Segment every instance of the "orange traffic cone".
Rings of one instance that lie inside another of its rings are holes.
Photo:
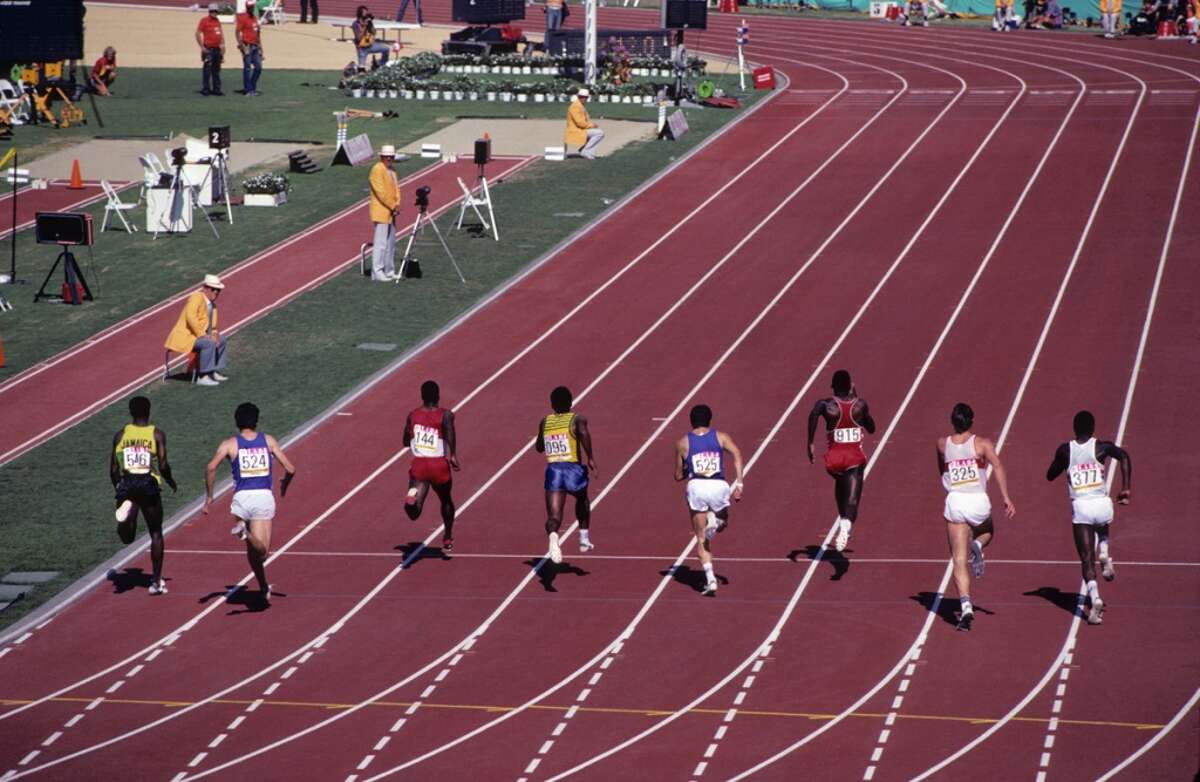
[[[80,165],[78,159],[74,159],[73,163],[69,186],[68,189],[77,190],[83,189],[83,184],[80,169]]]

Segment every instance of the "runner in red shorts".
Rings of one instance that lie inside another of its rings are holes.
[[[436,382],[429,380],[421,385],[422,406],[413,410],[407,417],[403,438],[403,445],[412,449],[413,458],[410,467],[409,487],[404,508],[410,519],[415,520],[420,516],[426,497],[431,486],[440,500],[444,531],[442,550],[447,553],[453,549],[453,526],[456,510],[451,494],[452,482],[451,469],[458,471],[460,467],[456,454],[456,437],[453,412],[439,407],[440,389]]]
[[[867,460],[862,447],[863,431],[874,434],[875,425],[865,401],[858,398],[850,374],[845,370],[838,370],[832,377],[833,396],[819,400],[810,412],[808,424],[808,457],[811,464],[814,460],[813,440],[820,420],[824,419],[828,435],[829,447],[824,460],[827,471],[834,479],[835,495],[839,516],[835,547],[838,552],[845,550],[858,511]]]

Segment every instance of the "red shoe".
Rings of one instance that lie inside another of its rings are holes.
[[[442,548],[443,552],[451,552],[453,549],[453,539],[449,537],[444,537],[442,544]]]

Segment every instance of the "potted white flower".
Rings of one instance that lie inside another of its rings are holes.
[[[267,173],[251,177],[241,182],[244,195],[243,202],[244,206],[259,206],[274,207],[287,202],[287,194],[291,187],[289,180],[283,174],[271,174]]]

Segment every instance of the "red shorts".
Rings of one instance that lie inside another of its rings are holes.
[[[849,470],[866,464],[867,460],[860,446],[856,444],[846,447],[832,446],[827,452],[824,458],[827,471],[832,475],[839,475]]]
[[[451,471],[448,459],[441,457],[432,458],[426,457],[414,457],[410,466],[410,475],[414,480],[427,482],[432,485],[439,486],[451,482]]]

